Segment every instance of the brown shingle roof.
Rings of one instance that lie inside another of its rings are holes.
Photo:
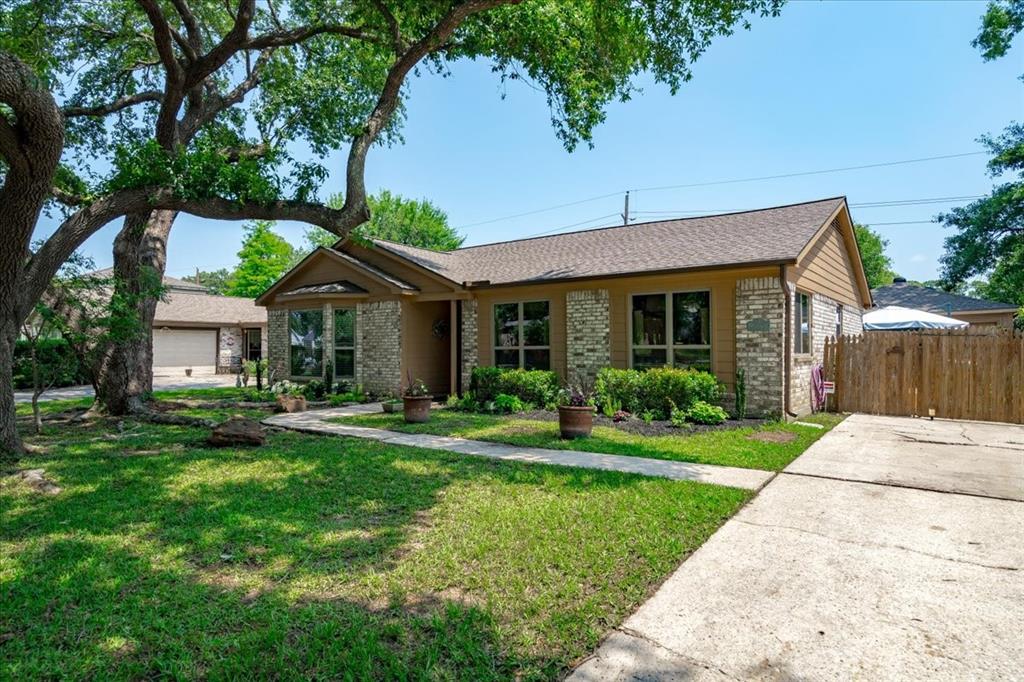
[[[897,281],[890,285],[879,287],[872,290],[872,296],[877,308],[892,305],[911,308],[944,315],[956,312],[978,312],[998,310],[1014,310],[1018,307],[1011,303],[993,301],[951,293],[930,287],[912,284],[905,281]]]
[[[404,257],[457,283],[488,281],[492,284],[610,276],[637,273],[705,268],[732,265],[794,261],[811,239],[845,201],[842,197],[811,202],[736,213],[653,222],[621,227],[595,229],[463,248],[449,252],[439,252],[374,239],[379,247]]]
[[[252,299],[235,297],[217,296],[207,294],[175,291],[170,291],[166,297],[167,301],[158,301],[154,322],[156,326],[171,324],[184,325],[191,323],[197,324],[250,325],[265,325],[267,321],[267,313],[265,308],[257,306]]]

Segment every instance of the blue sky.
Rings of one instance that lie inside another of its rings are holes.
[[[606,122],[595,131],[594,146],[567,153],[554,136],[543,94],[518,83],[504,89],[482,61],[456,64],[449,79],[427,75],[412,82],[403,145],[372,150],[367,167],[367,186],[434,201],[473,244],[517,238],[584,222],[575,229],[621,223],[622,193],[628,189],[708,182],[819,170],[980,151],[976,139],[982,132],[997,132],[1024,112],[1024,89],[1017,78],[1024,69],[1020,47],[1001,60],[985,64],[971,44],[985,6],[983,2],[797,2],[786,5],[780,17],[754,20],[752,29],[718,40],[694,66],[694,78],[675,96],[646,78],[632,101],[609,107]],[[916,280],[936,277],[945,229],[933,224],[877,225],[884,222],[925,221],[955,203],[858,208],[863,203],[980,195],[994,184],[985,172],[986,155],[976,155],[938,161],[763,181],[631,193],[631,209],[642,221],[697,211],[740,210],[846,194],[856,221],[874,225],[888,240],[897,271]],[[242,225],[181,216],[172,230],[167,274],[182,276],[195,270],[234,266]],[[118,225],[109,226],[89,240],[84,250],[102,267],[111,262],[110,246]],[[481,222],[605,194],[614,196],[499,222]],[[331,158],[332,176],[323,196],[341,188],[343,156]],[[301,243],[302,225],[281,224],[278,231],[295,244]]]

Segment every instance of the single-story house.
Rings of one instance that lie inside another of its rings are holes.
[[[153,375],[184,376],[185,368],[191,368],[194,374],[236,373],[244,360],[259,360],[267,355],[267,310],[257,305],[252,299],[214,295],[201,285],[176,278],[164,276],[165,297],[157,304],[153,326]],[[108,269],[95,273],[108,278],[112,272]]]
[[[275,377],[297,380],[323,377],[329,366],[335,378],[362,384],[369,393],[396,393],[409,379],[422,379],[437,396],[467,389],[474,366],[551,369],[567,379],[593,378],[603,366],[644,368],[671,365],[711,370],[733,393],[738,369],[744,369],[749,410],[760,413],[807,413],[811,407],[811,367],[821,361],[826,336],[861,333],[861,315],[872,304],[844,197],[817,201],[744,212],[596,229],[475,246],[441,252],[378,240],[368,244],[348,240],[312,252],[255,301],[268,309],[268,359]]]
[[[934,288],[907,282],[906,278],[896,277],[892,284],[872,289],[872,299],[878,307],[895,306],[920,310],[950,317],[969,323],[973,327],[982,326],[1012,328],[1014,316],[1019,308],[1013,304],[993,301],[948,292]]]

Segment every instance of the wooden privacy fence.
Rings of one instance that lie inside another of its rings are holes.
[[[824,363],[825,378],[835,382],[835,393],[829,400],[830,408],[839,411],[906,416],[933,416],[945,418],[1024,423],[1024,334],[1018,331],[981,332],[968,328],[963,330],[937,330],[874,332],[828,339],[825,346]]]

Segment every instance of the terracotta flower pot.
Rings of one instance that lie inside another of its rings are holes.
[[[433,400],[432,396],[403,396],[404,419],[408,423],[424,423],[429,421],[430,410]]]
[[[587,437],[591,435],[593,424],[593,416],[596,408],[592,406],[577,407],[573,406],[558,406],[560,435],[562,439],[573,439]]]

